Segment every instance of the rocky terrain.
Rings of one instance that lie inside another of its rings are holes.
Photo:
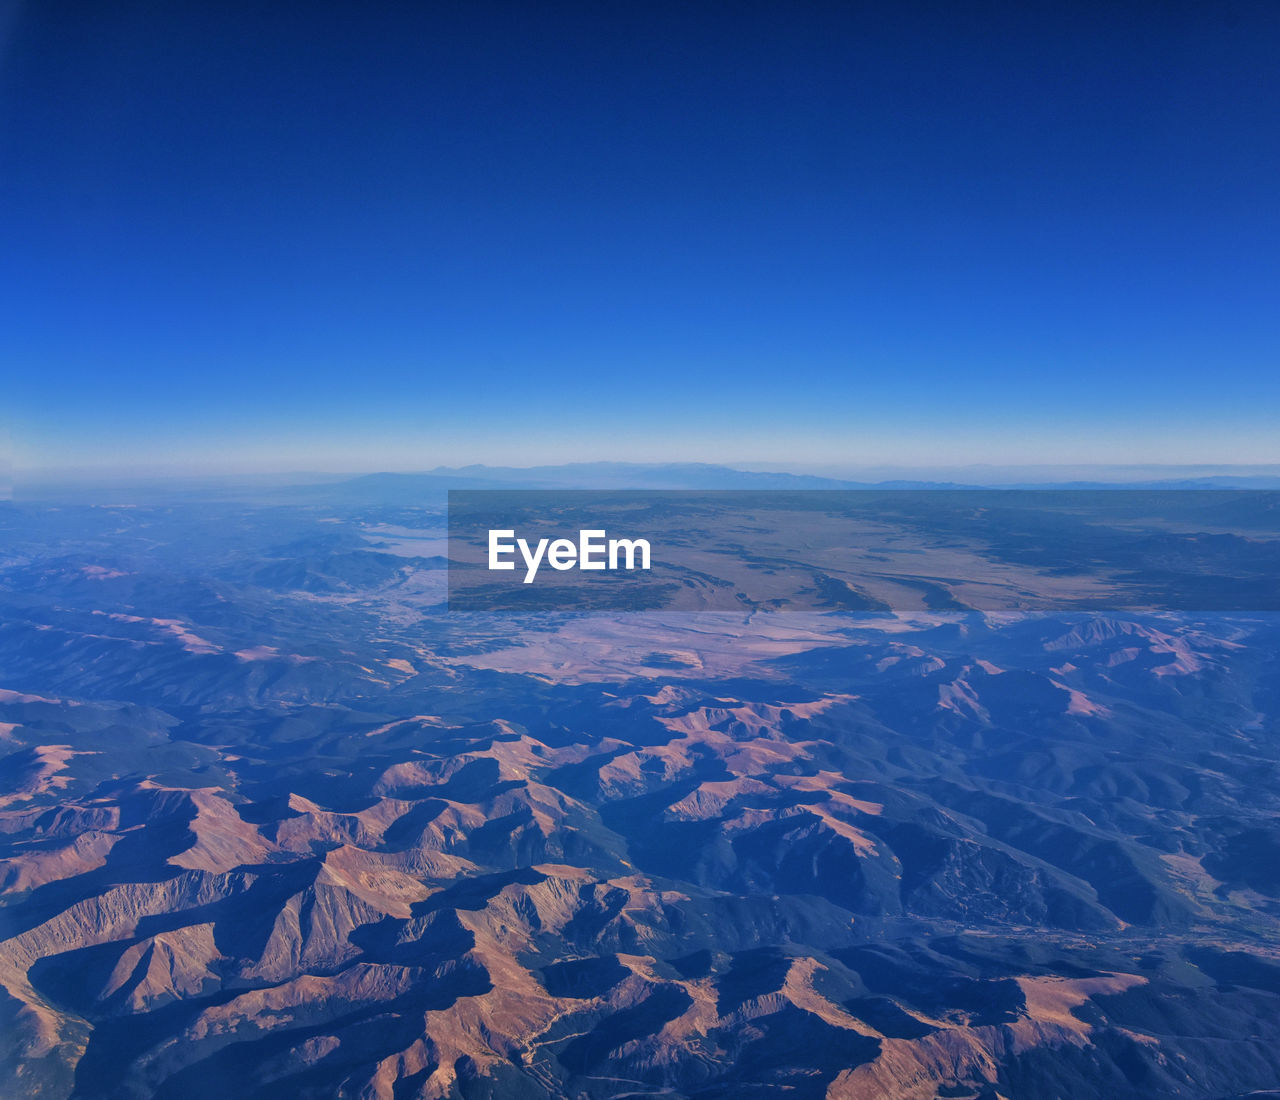
[[[1269,615],[776,614],[468,616],[444,612],[438,518],[401,508],[204,504],[132,508],[8,506],[0,576],[0,1095],[28,1097],[673,1097],[1235,1097],[1280,1086],[1280,617]]]

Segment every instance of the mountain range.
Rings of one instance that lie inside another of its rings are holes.
[[[483,615],[445,610],[442,517],[402,483],[366,482],[348,498],[4,507],[0,599],[0,1093],[16,1097],[617,1097],[1242,1097],[1280,1088],[1280,618],[1271,613],[1036,614],[961,611]]]

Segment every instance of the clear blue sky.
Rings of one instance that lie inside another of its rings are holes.
[[[309,4],[70,2],[11,5],[0,27],[0,333],[6,417],[19,465],[401,469],[448,463],[664,458],[782,462],[1280,462],[1280,5],[1269,2],[756,4],[355,3]]]

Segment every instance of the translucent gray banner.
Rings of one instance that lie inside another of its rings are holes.
[[[1280,611],[1280,492],[1197,490],[1027,490],[605,491],[467,490],[449,493],[449,609],[460,611],[842,610],[847,611]]]

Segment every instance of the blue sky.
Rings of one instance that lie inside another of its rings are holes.
[[[18,4],[7,20],[0,59],[0,353],[12,366],[4,405],[18,465],[199,469],[407,469],[454,463],[688,459],[789,465],[1089,462],[1274,462],[1280,460],[1280,202],[1280,7],[1270,3],[1014,4],[461,4],[177,5],[123,3]]]

